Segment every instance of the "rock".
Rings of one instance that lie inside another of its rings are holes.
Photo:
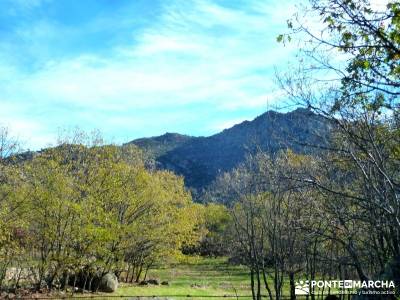
[[[193,283],[195,284],[191,284],[191,288],[207,288],[205,287],[207,286],[203,285],[197,283]]]
[[[106,273],[101,279],[99,285],[99,291],[106,292],[114,292],[117,290],[118,286],[118,280],[115,274],[111,273]]]
[[[139,285],[143,286],[146,285],[159,285],[159,281],[155,279],[148,279],[150,280],[145,280],[140,282]]]
[[[161,285],[168,286],[169,284],[169,282],[167,281],[163,281],[162,280]]]
[[[159,284],[158,280],[154,279],[151,279],[147,280],[147,283],[153,285],[159,285]]]

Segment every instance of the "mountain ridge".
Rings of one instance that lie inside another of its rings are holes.
[[[312,153],[316,148],[306,146],[306,144],[322,146],[328,143],[327,138],[331,129],[331,124],[323,117],[303,108],[298,108],[290,112],[284,113],[271,110],[264,113],[249,121],[244,121],[213,135],[206,137],[197,137],[173,133],[167,133],[160,136],[136,139],[125,144],[133,144],[150,153],[157,163],[158,168],[170,170],[184,177],[186,186],[191,189],[195,197],[201,194],[216,178],[220,174],[231,170],[245,159],[246,155],[262,150],[272,154],[276,153],[280,150],[289,148],[298,153]]]

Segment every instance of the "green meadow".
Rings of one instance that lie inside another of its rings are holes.
[[[152,297],[174,299],[244,299],[252,299],[251,295],[250,278],[249,271],[245,266],[229,264],[227,258],[186,257],[184,261],[166,266],[161,266],[149,271],[146,279],[155,279],[160,283],[167,280],[168,285],[149,285],[143,286],[136,284],[121,283],[117,291],[112,294],[101,294],[106,298],[115,298],[130,299],[138,297]],[[290,299],[289,282],[289,278],[285,277],[282,299]],[[322,290],[317,290],[315,294],[316,299],[325,299],[322,295]],[[268,283],[272,289],[273,283],[271,277]],[[331,293],[339,293],[338,289],[332,289]],[[297,298],[300,299],[306,298],[298,295]],[[324,294],[327,295],[328,291],[326,289]],[[344,299],[348,298],[347,294]]]
[[[148,275],[148,279],[156,279],[160,282],[164,281],[168,281],[169,285],[150,285],[144,286],[121,283],[119,289],[112,295],[127,296],[144,296],[148,297],[156,296],[172,298],[179,298],[196,297],[196,299],[202,299],[202,297],[209,299],[213,296],[232,298],[236,298],[236,296],[251,296],[249,277],[247,269],[243,266],[234,266],[227,263],[227,259],[223,258],[202,258],[192,257],[183,262],[161,267],[149,271]]]

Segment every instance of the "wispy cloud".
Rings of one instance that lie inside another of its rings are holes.
[[[222,5],[215,1],[194,1],[165,1],[158,14],[137,28],[126,20],[140,14],[127,15],[112,21],[124,23],[123,28],[132,27],[131,31],[125,30],[121,36],[110,42],[108,36],[98,37],[91,33],[105,31],[109,20],[106,15],[95,16],[79,28],[69,25],[59,25],[53,20],[38,20],[30,26],[22,26],[16,34],[25,42],[32,40],[30,54],[33,58],[40,57],[39,65],[27,70],[23,66],[5,59],[0,61],[2,104],[17,103],[19,110],[10,110],[6,113],[13,118],[38,124],[30,127],[32,136],[40,137],[30,143],[31,147],[39,147],[52,140],[49,129],[61,126],[80,125],[85,128],[97,127],[118,140],[156,134],[175,130],[187,133],[208,135],[224,127],[206,124],[231,124],[224,121],[228,118],[238,120],[264,112],[268,104],[283,98],[273,83],[273,67],[288,60],[293,50],[275,44],[276,35],[285,28],[285,21],[293,12],[293,3],[278,4],[272,0],[263,5],[258,1],[235,2],[230,6]],[[76,41],[80,35],[93,37],[93,45],[79,46],[74,50],[57,34],[64,34],[67,40]],[[21,122],[10,122],[12,128],[23,127]],[[60,48],[48,43],[60,42]],[[202,118],[199,113],[207,116]]]

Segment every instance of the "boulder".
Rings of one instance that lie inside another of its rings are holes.
[[[153,285],[159,285],[159,284],[158,280],[154,279],[151,279],[147,280],[147,283]]]
[[[169,282],[167,281],[163,281],[162,280],[161,285],[168,286],[169,284]]]
[[[202,288],[200,289],[205,288],[208,287],[206,285],[202,285],[197,283],[194,283],[189,286],[192,288]]]
[[[118,279],[116,275],[112,273],[106,273],[101,279],[99,285],[99,291],[104,292],[114,292],[117,290],[118,286]]]

